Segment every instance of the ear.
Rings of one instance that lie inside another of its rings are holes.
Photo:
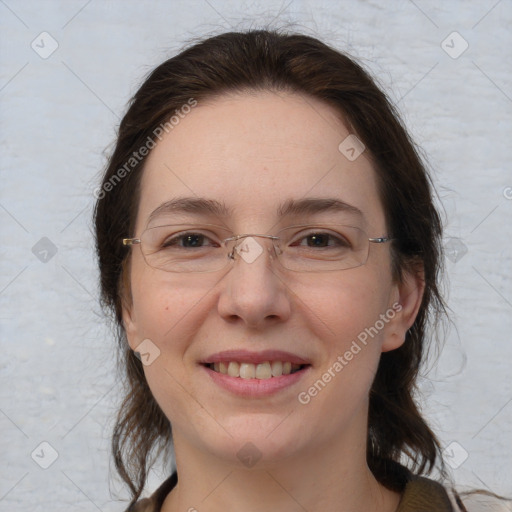
[[[390,306],[396,313],[388,325],[387,334],[382,345],[382,352],[390,351],[400,347],[404,343],[407,331],[414,323],[422,302],[425,286],[423,264],[418,264],[412,269],[404,272],[401,282],[396,282],[394,291],[391,295],[395,301]]]
[[[122,314],[123,324],[128,342],[131,349],[134,351],[137,345],[138,336],[137,323],[135,319],[132,305],[127,304],[123,300],[122,310]]]
[[[122,317],[123,325],[129,345],[132,350],[135,350],[137,345],[138,335],[137,324],[133,304],[130,279],[130,263],[126,259],[123,263],[121,281],[120,297],[122,309]]]

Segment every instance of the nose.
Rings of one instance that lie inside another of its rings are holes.
[[[284,281],[282,273],[277,270],[277,266],[273,264],[275,256],[272,239],[250,235],[237,241],[231,254],[233,259],[232,266],[227,276],[221,281],[223,287],[218,300],[218,313],[227,321],[233,323],[240,322],[253,329],[260,329],[269,325],[285,321],[289,318],[291,310],[290,297],[290,292]]]

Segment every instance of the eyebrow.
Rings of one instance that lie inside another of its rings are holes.
[[[224,204],[216,200],[194,197],[183,197],[170,200],[161,204],[149,216],[148,223],[156,217],[163,214],[172,213],[191,213],[199,215],[202,214],[210,214],[221,217],[228,217],[232,215],[233,211]]]
[[[336,198],[302,198],[304,199],[294,200],[292,199],[288,200],[278,208],[277,213],[279,217],[284,217],[294,215],[313,214],[332,211],[348,213],[362,217],[364,216],[361,210],[356,207]]]
[[[296,215],[314,214],[333,211],[347,213],[364,218],[362,211],[356,207],[336,198],[305,198],[301,199],[289,199],[279,206],[277,210],[277,214],[279,218]],[[210,199],[194,197],[182,197],[167,201],[159,206],[149,215],[148,224],[152,220],[160,215],[170,213],[192,213],[196,215],[202,215],[209,214],[226,218],[233,215],[233,208],[228,208],[225,203]]]

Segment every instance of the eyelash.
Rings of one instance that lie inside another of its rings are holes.
[[[350,243],[343,238],[338,237],[340,236],[335,236],[334,234],[320,231],[315,231],[301,237],[299,240],[303,240],[307,238],[315,235],[316,236],[320,235],[321,236],[325,236],[330,237],[330,240],[333,239],[337,242],[335,245],[339,245],[350,246]]]
[[[180,241],[185,239],[191,236],[200,236],[204,239],[210,240],[212,239],[203,233],[190,231],[185,233],[179,234],[174,235],[163,242],[161,247],[164,248],[170,247],[174,247],[178,246],[184,249],[191,248],[189,247],[183,247],[182,245],[178,245]],[[303,235],[297,240],[300,241],[304,240],[309,237],[317,235],[330,237],[329,240],[333,239],[337,241],[337,245],[351,246],[351,244],[345,239],[328,232],[324,231],[313,231],[309,233]],[[327,247],[332,247],[332,245],[328,245]],[[200,247],[204,247],[202,244]]]
[[[177,246],[177,242],[184,239],[189,236],[201,236],[209,240],[211,240],[208,236],[203,234],[204,233],[192,232],[185,232],[185,233],[177,235],[173,235],[173,236],[165,240],[162,244],[162,248],[173,246],[173,247]],[[185,248],[187,247],[182,247]]]

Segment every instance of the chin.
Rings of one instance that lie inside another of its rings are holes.
[[[296,454],[304,444],[306,435],[304,425],[293,419],[293,413],[287,419],[286,415],[251,414],[249,415],[238,415],[222,424],[222,435],[219,435],[218,425],[206,435],[206,431],[198,432],[201,437],[199,444],[216,458],[224,461],[229,465],[234,465],[242,467],[260,469],[276,464],[285,459]]]

